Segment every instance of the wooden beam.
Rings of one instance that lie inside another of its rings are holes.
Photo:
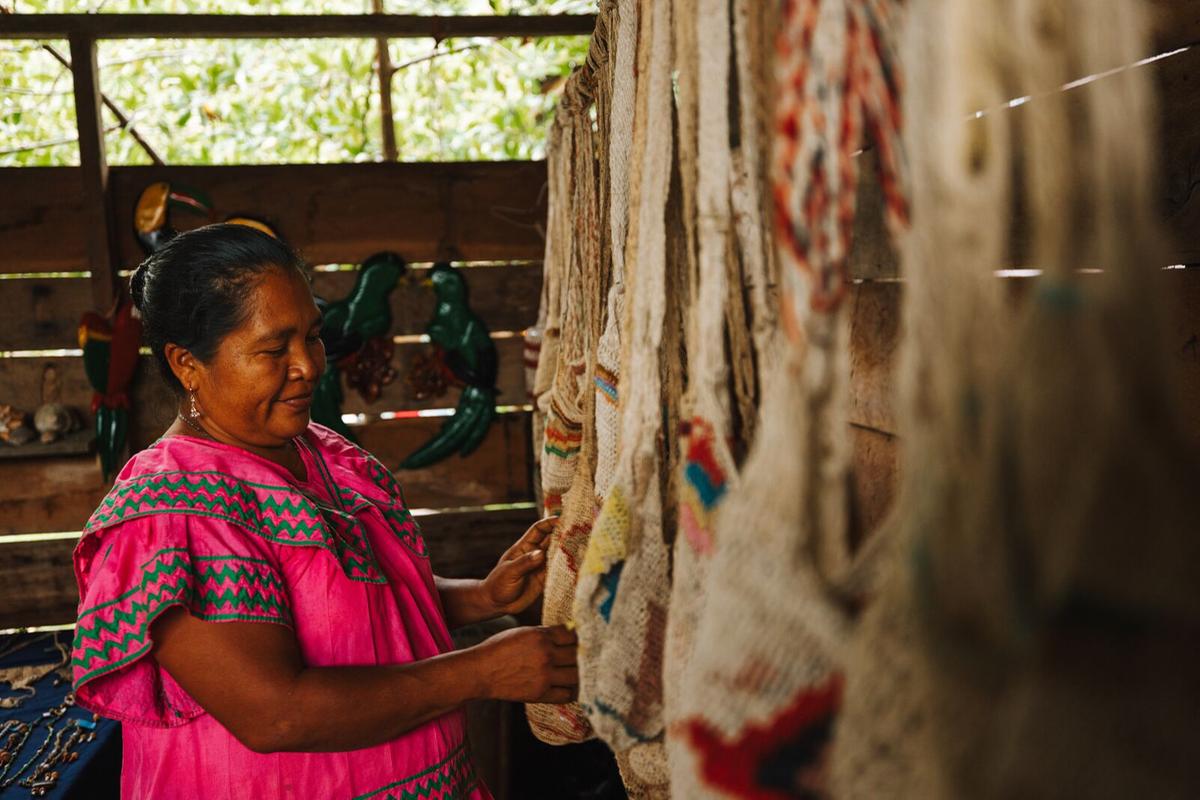
[[[850,501],[851,515],[850,534],[851,546],[857,548],[879,529],[893,505],[899,470],[899,441],[897,437],[871,429],[851,426],[852,464],[850,487]]]
[[[413,508],[443,508],[533,501],[531,413],[501,414],[493,424],[479,450],[465,458],[456,455],[424,469],[400,471],[395,474],[404,489],[406,502]],[[423,418],[384,421],[354,429],[360,444],[374,454],[386,466],[393,469],[406,457],[434,436],[447,418]]]
[[[849,420],[858,426],[888,433],[896,432],[894,384],[896,355],[900,337],[901,285],[897,282],[866,282],[855,286],[849,299],[851,311],[850,376],[851,383]]]
[[[153,181],[165,180],[202,190],[214,201],[218,220],[232,213],[254,214],[268,219],[312,263],[356,263],[381,250],[395,250],[412,261],[433,261],[442,258],[473,261],[541,260],[545,244],[537,227],[545,222],[545,161],[394,163],[315,165],[111,167],[109,181],[117,222],[118,263],[129,269],[145,257],[133,236],[132,215],[140,192]],[[0,272],[70,271],[85,268],[86,238],[81,219],[86,210],[78,190],[79,169],[55,168],[0,168]],[[181,231],[210,221],[197,215],[173,213],[171,222]]]
[[[104,129],[101,114],[102,95],[100,90],[95,40],[83,34],[72,34],[70,41],[75,110],[79,139],[81,194],[87,246],[87,261],[91,276],[93,307],[105,314],[112,304],[115,286],[114,280],[116,259],[114,255],[109,173],[106,159]]]
[[[0,18],[0,38],[54,39],[79,35],[94,39],[174,38],[202,39],[255,38],[415,38],[428,37],[440,40],[457,37],[536,37],[590,35],[595,27],[596,15],[504,15],[436,16],[363,14],[359,15],[305,15],[143,14],[13,14]]]
[[[532,36],[591,35],[595,25],[595,15],[526,15],[428,16],[372,14],[356,15],[289,15],[121,14],[15,14],[0,18],[0,38],[60,39],[79,33],[96,39],[147,38],[316,38],[379,37],[398,38],[429,37],[437,39],[473,36],[517,37]],[[1156,53],[1200,42],[1200,3],[1195,0],[1152,0],[1155,28]]]

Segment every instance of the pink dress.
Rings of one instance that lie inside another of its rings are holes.
[[[308,474],[302,483],[281,467],[238,448],[188,436],[165,437],[131,459],[87,525],[73,558],[81,598],[73,654],[74,679],[79,705],[123,722],[122,797],[140,800],[278,798],[381,800],[491,800],[476,776],[466,740],[464,713],[456,710],[383,745],[348,752],[258,754],[245,747],[203,709],[151,657],[150,622],[170,606],[186,606],[193,616],[216,623],[238,619],[291,627],[309,666],[403,664],[453,649],[421,535],[390,472],[373,457],[326,428],[314,424],[296,441]]]

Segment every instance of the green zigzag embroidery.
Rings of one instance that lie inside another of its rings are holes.
[[[320,507],[290,487],[251,483],[223,473],[174,471],[144,475],[114,487],[88,522],[86,530],[91,531],[139,517],[167,514],[182,514],[222,519],[276,543],[294,546],[316,546],[331,552],[338,560],[348,578],[363,582],[385,584],[368,542],[356,519],[337,510]],[[362,553],[350,542],[332,532],[326,514],[344,518],[346,534],[360,545]],[[172,492],[186,492],[189,506],[175,506],[178,499]],[[255,490],[267,490],[285,495],[282,500]],[[261,510],[275,511],[275,519],[267,519]],[[210,496],[205,498],[201,490],[208,490]],[[287,516],[299,518],[289,522]]]
[[[368,475],[371,480],[388,498],[399,498],[399,505],[382,509],[387,522],[404,546],[420,558],[428,558],[428,551],[418,523],[413,518],[404,500],[403,490],[393,473],[389,470],[373,455],[357,445],[353,445],[355,449],[366,462]],[[402,527],[409,519],[413,520],[414,529],[412,533],[402,531]],[[360,498],[361,496],[351,490],[343,490]]]
[[[384,800],[428,800],[436,796],[440,800],[466,800],[467,794],[477,783],[472,762],[464,742],[443,760],[416,774],[354,798],[354,800],[367,800],[382,796]],[[415,787],[406,785],[418,783]]]
[[[87,673],[76,681],[76,687],[133,660],[144,651],[151,622],[167,607],[182,603],[191,607],[197,595],[188,578],[212,575],[252,577],[265,585],[282,588],[282,583],[273,576],[258,577],[260,572],[249,572],[249,568],[194,569],[181,548],[160,550],[151,560],[156,562],[153,567],[144,569],[138,586],[112,600],[81,612],[75,635],[73,665],[83,669],[96,658],[106,659],[113,649],[127,654],[115,662],[107,663]],[[232,618],[292,624],[290,612],[286,605],[274,599],[249,593],[244,588],[235,593],[227,589],[223,594],[210,589],[199,598],[204,604],[191,610],[202,619],[223,619]],[[114,609],[110,620],[96,614],[138,594],[145,593],[144,600],[134,600],[129,611]],[[106,642],[100,641],[102,631],[117,634],[123,623],[133,627],[120,639]],[[224,605],[233,605],[233,613],[221,614],[217,608],[207,605],[214,599],[220,599]],[[196,560],[233,561],[238,557],[201,557]],[[83,622],[90,615],[96,621],[90,627]],[[86,646],[85,640],[98,641],[99,647]],[[148,590],[161,579],[157,592]],[[167,553],[174,554],[170,559],[160,558]],[[245,559],[253,563],[263,563],[256,559]],[[253,614],[256,609],[266,613]]]
[[[393,532],[406,548],[416,555],[422,558],[428,558],[428,552],[418,524],[408,509],[403,507],[384,510],[384,516]],[[411,520],[412,526],[411,531],[406,531],[405,527]]]

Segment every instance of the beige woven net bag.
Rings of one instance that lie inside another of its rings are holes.
[[[590,327],[598,315],[588,313],[598,303],[594,293],[604,291],[607,272],[600,267],[600,185],[596,169],[597,139],[590,116],[596,85],[593,69],[585,68],[575,72],[566,85],[556,113],[554,128],[559,133],[551,139],[560,143],[559,159],[566,159],[567,165],[555,164],[556,191],[566,193],[569,198],[563,226],[556,228],[563,240],[558,257],[564,258],[567,265],[561,288],[561,322],[555,369],[545,405],[545,429],[540,466],[544,508],[547,515],[561,512],[564,497],[573,484],[585,423],[584,406],[592,391],[588,365],[596,343]]]
[[[922,121],[910,144],[914,169],[914,234],[903,249],[906,286],[901,432],[907,441],[892,575],[867,615],[849,677],[847,708],[836,751],[835,772],[843,797],[1189,797],[1200,778],[1190,738],[1198,692],[1192,667],[1179,659],[1200,618],[1200,582],[1195,535],[1197,495],[1183,486],[1197,466],[1172,400],[1155,271],[1164,262],[1156,219],[1152,90],[1146,69],[1119,70],[1084,90],[1056,96],[1059,85],[1132,63],[1150,50],[1145,4],[1123,0],[1009,3],[915,1],[907,56],[914,81],[907,112]],[[1045,271],[1019,308],[1008,303],[992,270],[1004,261],[1016,198],[1028,210],[1034,262]],[[1033,97],[1015,113],[1003,109],[1013,97]],[[1080,275],[1083,266],[1102,269],[1099,275]]]
[[[666,296],[666,244],[665,213],[671,169],[672,139],[670,85],[670,5],[643,3],[639,21],[639,52],[645,52],[639,77],[645,84],[645,115],[636,124],[645,127],[645,143],[631,201],[631,225],[626,247],[627,283],[629,294],[625,370],[623,374],[621,443],[615,477],[593,529],[576,594],[575,612],[580,641],[580,698],[598,735],[622,755],[622,767],[647,773],[630,782],[642,783],[660,765],[632,749],[653,741],[661,734],[662,646],[669,589],[669,560],[662,530],[661,457],[658,440],[661,427],[660,351]]]
[[[730,208],[731,153],[729,146],[729,74],[731,21],[726,2],[678,0],[675,21],[680,94],[680,170],[683,185],[695,187],[696,222],[689,228],[688,252],[695,264],[695,289],[688,326],[688,387],[685,400],[678,486],[679,535],[675,538],[670,615],[664,661],[665,717],[669,725],[681,719],[687,712],[683,675],[692,664],[695,633],[707,589],[708,563],[714,550],[715,512],[736,479],[736,467],[729,446],[731,434],[728,382],[730,376],[725,347],[725,308],[728,296],[738,288],[728,286],[733,221]],[[680,797],[697,796],[696,770],[684,749],[686,741],[669,730],[665,741],[673,792]]]
[[[788,5],[780,30],[775,192],[781,268],[786,289],[783,308],[791,339],[782,356],[773,356],[769,332],[757,336],[767,364],[756,442],[735,486],[718,510],[714,545],[690,663],[683,673],[680,716],[673,724],[673,786],[690,797],[824,796],[829,738],[841,697],[840,665],[850,621],[842,589],[852,577],[846,514],[848,371],[848,320],[842,300],[848,287],[847,264],[856,185],[853,154],[865,125],[874,130],[895,187],[898,168],[894,151],[895,121],[885,109],[896,88],[888,83],[895,10],[888,3],[847,0],[810,0]],[[903,200],[893,197],[893,221],[902,218]]]
[[[696,630],[706,598],[708,567],[714,550],[718,507],[738,483],[728,389],[732,378],[741,443],[747,446],[755,430],[761,376],[774,369],[777,308],[773,239],[766,225],[768,114],[773,77],[770,72],[776,11],[774,4],[740,0],[732,4],[732,19],[722,3],[696,11],[694,0],[677,0],[676,43],[680,109],[680,147],[683,184],[697,186],[699,222],[689,228],[697,237],[697,291],[689,327],[688,378],[678,484],[680,535],[675,539],[671,606],[665,660],[665,696],[672,789],[679,796],[702,797],[701,778],[685,741],[671,725],[689,714],[689,705],[682,696],[684,672],[691,666]],[[687,141],[688,133],[696,134],[700,130],[702,175],[697,175],[696,141]],[[697,53],[712,61],[701,80]],[[730,116],[729,94],[737,96],[737,116]],[[737,130],[738,147],[729,151],[730,129]],[[723,68],[732,55],[736,76]]]
[[[644,131],[634,132],[638,15],[637,0],[618,0],[611,11],[608,74],[612,90],[611,114],[609,120],[609,230],[611,237],[612,278],[604,313],[604,328],[598,344],[595,377],[595,405],[597,462],[595,480],[597,508],[602,505],[615,475],[620,437],[619,401],[622,349],[622,331],[625,315],[625,249],[630,213],[630,154],[643,150],[634,144],[635,135],[644,138]]]
[[[594,473],[596,466],[596,395],[593,389],[602,316],[602,300],[609,282],[611,262],[607,260],[608,248],[600,246],[599,231],[608,218],[604,203],[608,196],[597,173],[598,163],[607,163],[606,126],[603,115],[608,113],[611,82],[608,68],[611,31],[616,8],[610,3],[599,19],[590,47],[588,64],[570,79],[559,108],[571,129],[574,146],[574,212],[577,229],[573,242],[571,281],[576,284],[567,297],[579,307],[569,307],[565,316],[572,328],[571,366],[566,382],[571,402],[553,403],[547,426],[547,447],[555,435],[551,433],[555,413],[561,410],[560,420],[572,416],[578,420],[579,450],[569,465],[572,475],[562,503],[562,515],[552,535],[547,553],[547,578],[543,601],[543,625],[573,624],[573,604],[579,569],[595,517]],[[526,712],[535,736],[551,744],[577,743],[592,736],[585,714],[577,703],[561,705],[530,704]],[[594,135],[589,110],[594,100],[601,114],[600,130]],[[548,478],[545,486],[548,499],[560,483],[551,486],[550,480],[565,481],[566,459],[562,459],[563,477]]]
[[[557,115],[548,135],[547,152],[548,182],[547,186],[548,210],[542,296],[539,310],[540,348],[533,381],[534,411],[532,424],[535,459],[539,469],[537,488],[540,503],[546,513],[560,513],[561,497],[556,495],[550,503],[544,494],[545,436],[561,354],[563,302],[568,283],[572,237],[571,142],[568,136],[569,130],[559,123]],[[568,450],[555,443],[551,457],[561,459],[568,455]]]

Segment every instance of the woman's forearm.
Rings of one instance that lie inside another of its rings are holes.
[[[488,688],[477,653],[466,649],[405,665],[348,667],[305,667],[274,699],[271,717],[256,726],[255,740],[245,743],[259,752],[331,752],[364,748],[387,742],[474,699],[488,697]]]
[[[179,606],[161,615],[153,624],[154,657],[194,700],[244,745],[257,752],[303,751],[320,752],[360,749],[387,742],[474,699],[500,699],[521,702],[567,702],[577,684],[574,634],[562,628],[517,628],[498,634],[471,648],[405,664],[361,666],[307,666],[293,632],[286,626],[236,621],[217,623],[202,621]]]
[[[486,596],[482,581],[471,579],[449,579],[435,576],[435,583],[440,596],[447,624],[451,629],[496,618],[502,614]]]

